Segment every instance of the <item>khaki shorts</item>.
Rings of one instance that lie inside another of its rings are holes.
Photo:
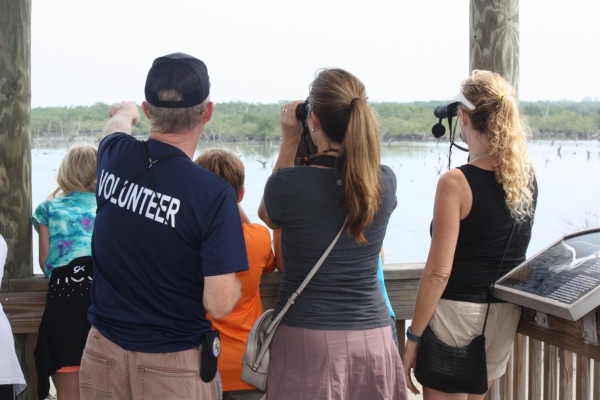
[[[429,324],[438,338],[448,345],[457,346],[465,346],[471,341],[473,336],[481,333],[487,308],[487,303],[482,304],[441,299]],[[508,303],[492,303],[485,331],[486,345],[487,372],[489,381],[495,380],[504,374],[521,314],[521,307]]]
[[[87,343],[83,353],[79,378],[80,396],[81,400],[104,399],[125,399],[204,400],[220,400],[222,395],[221,383],[219,374],[209,383],[203,382],[200,377],[200,363],[199,348],[170,353],[145,353],[125,350],[103,336],[93,325],[88,336]]]

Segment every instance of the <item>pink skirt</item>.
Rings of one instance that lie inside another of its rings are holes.
[[[408,396],[401,359],[392,337],[390,326],[364,330],[315,330],[303,328],[297,328],[280,325],[270,346],[271,359],[267,387],[267,400],[311,400],[315,399],[346,400],[382,399],[391,400],[407,400]]]

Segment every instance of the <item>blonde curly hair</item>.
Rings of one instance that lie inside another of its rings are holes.
[[[528,158],[527,138],[529,134],[529,128],[520,115],[518,101],[515,90],[507,81],[498,74],[488,71],[474,70],[470,78],[462,82],[461,89],[465,97],[475,106],[475,110],[470,110],[465,106],[461,104],[459,109],[469,115],[473,128],[488,139],[489,145],[488,151],[491,157],[495,171],[496,180],[503,186],[507,206],[515,220],[522,221],[529,217],[533,217],[534,209],[533,186],[534,179],[533,170]]]

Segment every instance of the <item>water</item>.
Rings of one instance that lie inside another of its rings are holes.
[[[546,247],[565,234],[582,228],[586,221],[600,225],[600,141],[535,141],[530,143],[530,156],[537,170],[539,193],[537,213],[528,255],[533,255]],[[430,243],[429,230],[433,209],[433,203],[439,168],[442,173],[447,170],[448,144],[431,142],[402,142],[384,146],[382,150],[382,163],[390,166],[395,172],[398,182],[398,206],[391,218],[384,244],[387,263],[422,262],[426,260]],[[225,143],[214,145],[200,144],[197,154],[205,148],[221,146],[241,155],[246,169],[246,194],[242,204],[252,221],[259,222],[257,211],[265,183],[270,174],[278,152],[278,143],[271,144]],[[67,144],[49,145],[37,143],[32,150],[32,201],[34,210],[56,187],[55,178],[59,164],[67,149]],[[465,153],[455,150],[452,157],[453,167],[467,162]],[[34,231],[34,273],[41,273],[38,263],[38,238]]]

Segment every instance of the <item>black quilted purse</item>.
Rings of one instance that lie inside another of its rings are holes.
[[[418,350],[414,374],[418,382],[425,387],[447,393],[458,393],[485,394],[488,390],[488,381],[484,331],[487,323],[493,290],[504,260],[511,239],[515,228],[514,222],[512,228],[505,251],[496,276],[490,290],[489,300],[483,327],[481,335],[477,335],[465,346],[451,346],[440,340],[429,326],[423,331]]]

